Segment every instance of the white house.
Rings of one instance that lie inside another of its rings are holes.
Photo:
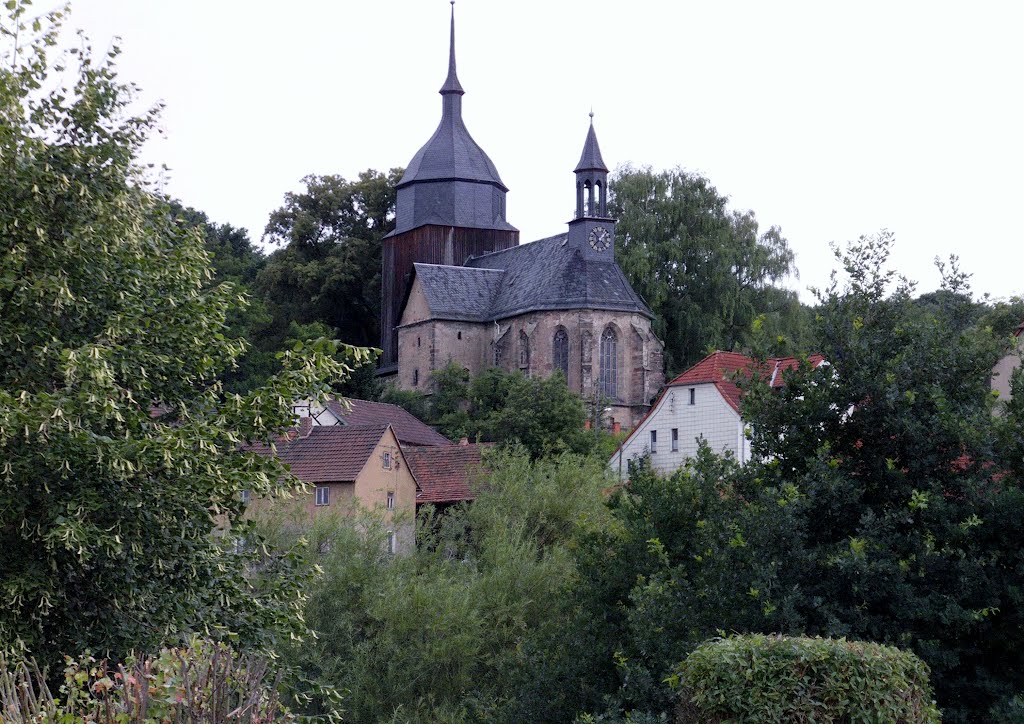
[[[1016,348],[1001,359],[996,365],[993,371],[991,386],[1001,401],[1007,401],[1010,397],[1010,384],[1012,376],[1014,370],[1021,365],[1021,351],[1024,347],[1024,323],[1022,323],[1014,333],[1017,339]]]
[[[750,459],[749,444],[740,411],[741,391],[734,380],[739,375],[750,374],[758,364],[750,358],[738,353],[717,351],[709,355],[667,384],[650,410],[611,458],[609,465],[622,481],[628,478],[628,462],[649,453],[651,468],[662,474],[670,474],[682,466],[687,459],[696,455],[699,440],[704,439],[715,453],[732,452],[742,464]],[[782,387],[783,373],[797,367],[800,360],[794,357],[766,359],[762,372],[773,387]],[[808,360],[816,367],[823,362],[823,356],[813,354]]]

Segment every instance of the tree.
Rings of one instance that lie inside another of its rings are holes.
[[[131,650],[152,650],[199,632],[252,645],[269,642],[276,631],[302,628],[294,614],[303,597],[298,582],[286,575],[273,580],[246,573],[249,556],[233,546],[248,531],[242,520],[242,491],[271,496],[294,483],[274,461],[244,451],[244,442],[273,440],[291,421],[290,400],[324,393],[326,382],[342,375],[345,366],[331,360],[332,345],[319,343],[285,356],[281,375],[245,396],[223,394],[217,377],[242,353],[243,343],[224,335],[226,315],[240,299],[230,284],[210,285],[209,258],[199,234],[175,222],[170,208],[151,193],[136,155],[156,121],[156,110],[132,117],[128,110],[132,87],[119,81],[114,65],[117,49],[96,60],[87,44],[71,52],[73,84],[66,88],[47,60],[57,38],[61,11],[28,22],[25,2],[12,4],[2,28],[5,50],[0,77],[0,462],[0,642],[26,650],[48,665],[84,649],[119,659]]]
[[[743,345],[755,319],[760,316],[782,353],[801,346],[803,314],[795,293],[774,285],[791,273],[795,275],[794,256],[777,226],[761,233],[754,212],[729,211],[726,199],[702,176],[677,169],[663,172],[627,167],[617,172],[611,181],[611,214],[619,219],[616,258],[630,282],[654,310],[656,331],[666,344],[666,364],[669,370],[681,370],[701,358],[710,349],[733,349]]]
[[[265,240],[282,247],[270,256],[256,283],[256,288],[265,298],[274,319],[270,344],[280,344],[290,322],[306,323],[321,322],[336,330],[338,338],[354,345],[378,345],[381,296],[381,241],[394,228],[395,186],[402,176],[402,169],[393,169],[386,174],[371,169],[361,173],[357,181],[349,181],[339,176],[308,176],[303,181],[307,187],[303,193],[286,193],[284,206],[272,213],[264,234]]]
[[[390,391],[386,393],[384,399],[401,405],[414,414],[424,415],[424,419],[452,439],[464,437],[485,442],[518,443],[536,457],[568,452],[589,453],[594,445],[594,438],[583,430],[587,414],[582,401],[568,389],[564,377],[559,373],[546,378],[529,377],[518,371],[507,372],[499,368],[487,368],[474,377],[464,368],[452,363],[432,374],[433,394],[426,400],[423,395]]]
[[[816,322],[819,350],[830,363],[815,370],[803,367],[778,392],[756,383],[745,397],[745,414],[750,421],[755,462],[747,471],[749,491],[760,485],[794,485],[805,502],[799,533],[805,553],[802,567],[789,571],[789,586],[801,591],[798,609],[807,633],[847,635],[911,648],[931,666],[937,696],[947,722],[990,720],[989,708],[1021,690],[1024,665],[1020,592],[1024,586],[1024,561],[1018,543],[1024,517],[1019,458],[1020,418],[994,419],[988,378],[1004,341],[974,324],[976,312],[964,275],[953,265],[947,269],[938,304],[924,310],[911,299],[913,286],[886,267],[893,236],[886,233],[860,239],[838,256],[849,281],[842,288],[836,279],[821,293]]]

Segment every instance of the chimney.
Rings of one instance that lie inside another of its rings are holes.
[[[468,446],[469,442],[468,437],[461,437],[458,444],[460,446]]]

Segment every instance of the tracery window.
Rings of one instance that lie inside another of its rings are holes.
[[[568,381],[569,345],[568,335],[565,329],[559,328],[555,333],[552,346],[552,355],[553,369],[561,371]]]
[[[611,400],[617,399],[617,337],[615,331],[610,326],[601,334],[599,362],[600,366],[599,379],[599,391],[602,396]]]
[[[520,355],[520,368],[528,373],[530,365],[530,347],[529,338],[525,332],[526,331],[520,331],[519,337]]]

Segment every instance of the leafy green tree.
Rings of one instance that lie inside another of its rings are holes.
[[[743,345],[755,319],[760,317],[778,346],[774,351],[785,352],[802,346],[804,314],[795,294],[775,284],[796,271],[792,252],[777,226],[761,232],[754,213],[728,210],[726,199],[702,176],[677,169],[662,172],[627,167],[617,172],[611,182],[611,213],[619,219],[616,258],[635,290],[643,296],[656,315],[655,330],[666,344],[666,365],[670,371],[683,369],[702,357],[710,349],[734,349]]]
[[[432,375],[433,393],[427,398],[419,394],[387,393],[387,399],[402,405],[414,413],[426,407],[426,420],[452,439],[466,438],[487,442],[520,443],[535,457],[566,452],[587,453],[595,446],[595,437],[584,430],[587,413],[583,402],[569,390],[562,375],[558,373],[547,378],[529,377],[518,371],[507,372],[498,368],[487,368],[473,378],[465,368],[452,363]]]
[[[954,266],[947,270],[939,307],[929,316],[912,302],[912,285],[887,267],[892,235],[884,233],[856,241],[840,258],[848,282],[842,288],[836,279],[819,297],[817,340],[829,366],[796,372],[779,393],[757,384],[745,398],[757,463],[749,467],[750,484],[794,485],[805,498],[805,518],[800,528],[808,560],[790,579],[802,591],[799,610],[808,632],[870,639],[914,650],[931,666],[936,692],[947,721],[984,721],[990,706],[1020,690],[1024,668],[1019,600],[1024,562],[1017,543],[1024,514],[1016,448],[1006,442],[1022,434],[1019,418],[1000,421],[993,417],[988,378],[1003,341],[974,324],[975,310],[963,275]]]
[[[334,352],[327,344],[284,357],[282,374],[246,396],[223,395],[218,376],[241,354],[244,344],[225,335],[227,313],[240,301],[230,284],[210,285],[209,258],[199,234],[173,221],[171,210],[150,192],[136,155],[156,121],[155,110],[136,117],[128,112],[132,88],[119,81],[113,63],[117,50],[98,60],[86,44],[69,52],[72,66],[67,87],[47,59],[57,40],[61,11],[28,21],[25,2],[10,4],[3,26],[4,53],[0,67],[0,423],[0,640],[4,648],[22,648],[49,665],[84,649],[119,659],[131,650],[153,650],[197,632],[253,644],[267,643],[276,631],[302,629],[295,613],[304,595],[298,581],[287,575],[271,579],[246,573],[249,556],[234,549],[235,538],[248,532],[241,520],[243,490],[270,496],[293,485],[276,462],[242,450],[248,441],[271,441],[291,420],[290,400],[320,394],[345,368],[317,350]]]
[[[313,589],[304,615],[319,635],[314,641],[285,650],[285,658],[316,678],[348,692],[346,718],[356,722],[567,721],[576,713],[553,683],[548,660],[563,642],[562,633],[572,609],[569,593],[578,580],[570,550],[584,534],[602,528],[609,520],[602,493],[607,481],[602,462],[570,455],[535,462],[520,449],[497,452],[486,459],[488,473],[474,503],[437,516],[430,510],[422,515],[419,531],[422,544],[410,556],[394,558],[385,553],[382,528],[371,520],[323,520],[308,534],[313,544],[308,550],[325,552],[309,559],[325,572]]]
[[[393,169],[386,174],[372,170],[365,171],[353,182],[338,176],[310,176],[303,179],[307,189],[300,193],[287,193],[282,207],[272,213],[264,234],[264,240],[281,247],[269,257],[255,284],[257,290],[264,298],[274,320],[265,343],[272,348],[280,346],[290,322],[306,323],[321,322],[334,329],[338,338],[348,343],[367,346],[378,344],[381,295],[382,238],[394,228],[395,188],[403,169]]]
[[[258,274],[265,264],[266,258],[260,249],[251,242],[245,229],[212,222],[205,213],[172,200],[169,204],[171,214],[183,228],[197,230],[202,236],[205,248],[210,257],[212,275],[208,283],[212,286],[229,281],[238,293],[245,296],[246,302],[228,311],[226,337],[249,340],[245,353],[220,375],[226,389],[232,392],[245,393],[262,384],[280,368],[275,354],[281,350],[268,348],[261,343],[270,328],[272,318],[262,297],[253,295],[252,287]]]

